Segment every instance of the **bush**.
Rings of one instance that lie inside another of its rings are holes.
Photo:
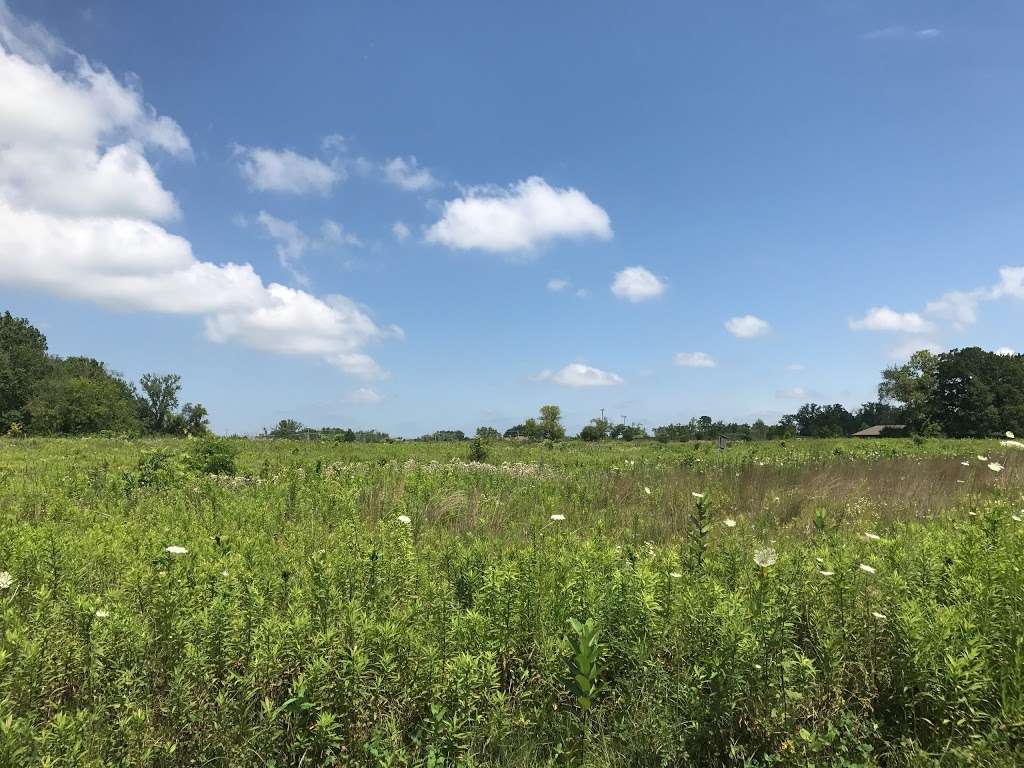
[[[483,440],[479,437],[475,437],[470,444],[468,456],[468,461],[482,463],[487,461],[488,457],[488,453]]]
[[[207,474],[236,474],[236,459],[240,451],[238,447],[228,439],[209,436],[193,440],[188,451],[187,462],[189,468],[196,472]]]

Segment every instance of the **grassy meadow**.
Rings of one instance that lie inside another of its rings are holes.
[[[25,438],[0,443],[0,766],[685,766],[1012,766],[1024,761],[1024,451],[996,440],[799,440],[739,444],[721,452],[709,444],[496,442],[486,446],[487,462],[467,462],[467,443],[354,444],[305,442]]]

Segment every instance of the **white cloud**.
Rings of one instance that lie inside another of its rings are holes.
[[[982,290],[968,291],[952,291],[945,293],[940,299],[926,303],[926,312],[948,321],[959,331],[977,322],[977,310],[979,302],[983,299],[986,292]]]
[[[548,281],[546,286],[548,291],[557,292],[562,291],[570,286],[570,282],[563,279],[553,278]]]
[[[589,290],[585,288],[578,288],[574,294],[579,298],[587,298],[590,294]]]
[[[369,387],[361,387],[346,394],[345,401],[354,404],[377,404],[383,400],[383,396],[378,393],[373,389]]]
[[[207,337],[214,342],[235,341],[257,349],[287,354],[316,356],[350,373],[371,376],[383,373],[362,348],[373,341],[401,335],[400,328],[382,329],[349,299],[339,296],[323,299],[275,283],[265,284],[249,264],[217,264],[195,259],[189,241],[155,223],[178,213],[173,196],[162,187],[144,153],[154,147],[186,160],[192,156],[189,142],[177,124],[144,103],[139,90],[63,48],[39,28],[18,23],[0,1],[0,147],[0,283],[86,301],[121,310],[196,315],[204,319]],[[57,52],[71,61],[68,71],[54,69]],[[54,159],[29,164],[24,160],[44,150]],[[289,259],[303,249],[281,236]]]
[[[411,234],[409,227],[401,221],[396,221],[392,226],[392,233],[396,240],[403,243]]]
[[[778,399],[786,399],[803,400],[808,398],[809,394],[805,388],[798,386],[779,390],[775,394]]]
[[[549,380],[566,387],[579,388],[620,385],[624,381],[619,375],[579,363],[572,363],[555,372],[546,369],[536,376],[535,380],[544,381]]]
[[[862,35],[862,38],[868,40],[906,40],[911,39],[926,40],[938,38],[942,36],[942,31],[936,28],[927,28],[913,29],[904,25],[894,25],[870,31]]]
[[[935,326],[916,312],[899,313],[887,307],[874,307],[869,309],[864,317],[858,320],[849,320],[849,326],[851,330],[890,331],[908,333],[927,333],[933,331]]]
[[[396,157],[386,162],[383,166],[384,177],[388,182],[406,191],[420,191],[432,189],[438,185],[437,181],[432,175],[429,169],[420,167],[417,160],[413,155],[406,158]]]
[[[426,236],[427,241],[462,250],[477,249],[495,252],[528,252],[545,243],[558,238],[578,239],[592,237],[604,240],[612,239],[612,231],[608,214],[579,190],[552,188],[540,177],[531,177],[506,189],[490,187],[469,189],[463,197],[445,202],[442,218],[428,229]]]
[[[889,356],[892,361],[904,361],[908,359],[916,352],[922,350],[926,350],[933,353],[939,353],[941,349],[938,344],[926,337],[909,337],[889,349]]]
[[[291,268],[296,260],[300,259],[310,244],[310,239],[298,226],[295,222],[281,220],[264,211],[259,212],[257,219],[264,227],[270,237],[276,241],[276,251],[280,264],[287,268]]]
[[[321,235],[320,240],[317,246],[328,245],[356,246],[358,247],[363,245],[361,239],[355,234],[346,230],[343,225],[330,219],[325,219],[321,225]]]
[[[703,352],[694,352],[690,353],[679,353],[675,355],[674,360],[676,365],[687,367],[717,367],[717,361],[709,355]]]
[[[1003,356],[1012,356],[1017,354],[1013,348],[1006,346],[1002,346],[993,351],[995,354]]]
[[[329,165],[318,159],[301,155],[289,149],[277,150],[267,148],[236,146],[234,150],[240,172],[251,188],[260,191],[273,191],[300,195],[314,193],[325,195],[345,177],[342,167],[336,162]]]
[[[725,324],[726,331],[739,338],[753,338],[765,335],[770,332],[771,328],[770,324],[766,321],[751,314],[730,318]]]
[[[656,298],[663,294],[666,287],[664,282],[644,267],[638,265],[626,268],[615,274],[611,287],[611,291],[616,297],[636,303]]]
[[[1000,281],[992,290],[991,294],[994,299],[1006,297],[1024,299],[1024,267],[1004,267],[999,269]]]

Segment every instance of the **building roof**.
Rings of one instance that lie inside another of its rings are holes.
[[[883,432],[888,430],[895,431],[900,431],[906,429],[905,425],[893,424],[895,425],[876,425],[857,432],[852,435],[854,437],[878,437],[882,436]]]

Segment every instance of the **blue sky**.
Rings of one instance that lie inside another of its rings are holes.
[[[91,354],[134,380],[145,371],[176,371],[185,378],[184,398],[206,403],[220,432],[254,432],[287,416],[314,425],[374,427],[400,434],[517,423],[547,402],[560,404],[573,430],[604,409],[651,426],[701,415],[773,421],[808,400],[855,405],[873,397],[881,369],[918,348],[1024,349],[1023,151],[1024,7],[1014,2],[578,3],[387,2],[275,4],[0,1],[0,305],[41,325],[57,354]]]

